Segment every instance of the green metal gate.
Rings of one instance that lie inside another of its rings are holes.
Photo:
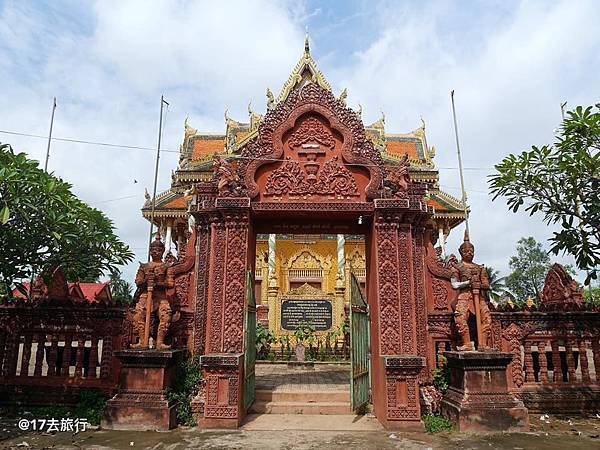
[[[363,408],[370,400],[370,378],[369,373],[370,357],[369,353],[370,333],[368,307],[361,291],[359,283],[355,275],[351,273],[350,292],[350,320],[351,328],[350,332],[351,358],[351,405],[353,411]]]
[[[245,320],[245,341],[244,364],[244,406],[247,411],[255,400],[255,371],[256,349],[256,308],[254,279],[252,271],[248,271],[247,280]]]

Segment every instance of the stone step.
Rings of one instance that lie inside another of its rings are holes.
[[[351,413],[350,404],[346,402],[316,402],[312,403],[300,402],[276,402],[262,401],[256,400],[250,408],[250,413],[263,414],[298,414],[321,415],[346,415]]]
[[[332,402],[350,402],[350,391],[284,391],[262,390],[256,390],[256,401],[273,402],[295,402],[299,403]]]

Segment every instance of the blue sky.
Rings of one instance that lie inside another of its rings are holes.
[[[312,54],[337,94],[347,87],[349,106],[363,105],[363,121],[371,124],[384,110],[388,132],[408,132],[420,126],[420,116],[426,121],[429,144],[436,147],[443,189],[459,197],[449,92],[455,88],[464,166],[477,169],[468,171],[466,181],[472,213],[471,227],[478,260],[506,272],[518,238],[529,234],[544,242],[551,232],[538,218],[509,213],[502,201],[491,202],[485,180],[490,168],[508,153],[551,142],[560,118],[560,103],[567,100],[569,106],[599,102],[600,90],[600,8],[595,0],[581,1],[492,1],[386,2],[362,1],[302,2],[232,1],[224,2],[108,1],[90,2],[68,1],[38,2],[0,0],[0,129],[47,135],[52,97],[58,98],[54,136],[155,147],[160,94],[164,94],[171,105],[166,117],[164,149],[176,151],[183,139],[183,121],[189,114],[191,125],[202,131],[224,132],[223,112],[227,108],[231,117],[246,121],[248,101],[259,112],[265,111],[265,88],[278,92],[302,53],[305,28],[310,32]],[[73,184],[76,192],[86,201],[103,210],[116,222],[120,236],[134,248],[139,259],[144,261],[147,227],[139,212],[145,186],[151,191],[154,155],[150,152],[53,142],[49,169]],[[0,134],[0,139],[40,160],[44,157],[45,140]],[[178,153],[165,153],[161,160],[159,190],[168,188]],[[452,235],[449,247],[457,249],[461,232]],[[132,279],[134,263],[125,272]]]

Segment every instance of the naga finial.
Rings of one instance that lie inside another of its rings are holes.
[[[347,96],[348,95],[347,90],[348,89],[344,88],[339,97],[339,99],[345,106],[346,102]]]

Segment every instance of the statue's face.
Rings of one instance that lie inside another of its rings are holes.
[[[460,252],[463,261],[470,263],[473,261],[474,253],[474,247],[471,245],[465,245],[461,247]]]
[[[152,246],[150,252],[150,256],[151,254],[152,261],[157,262],[161,261],[164,250],[162,247],[158,246]]]

